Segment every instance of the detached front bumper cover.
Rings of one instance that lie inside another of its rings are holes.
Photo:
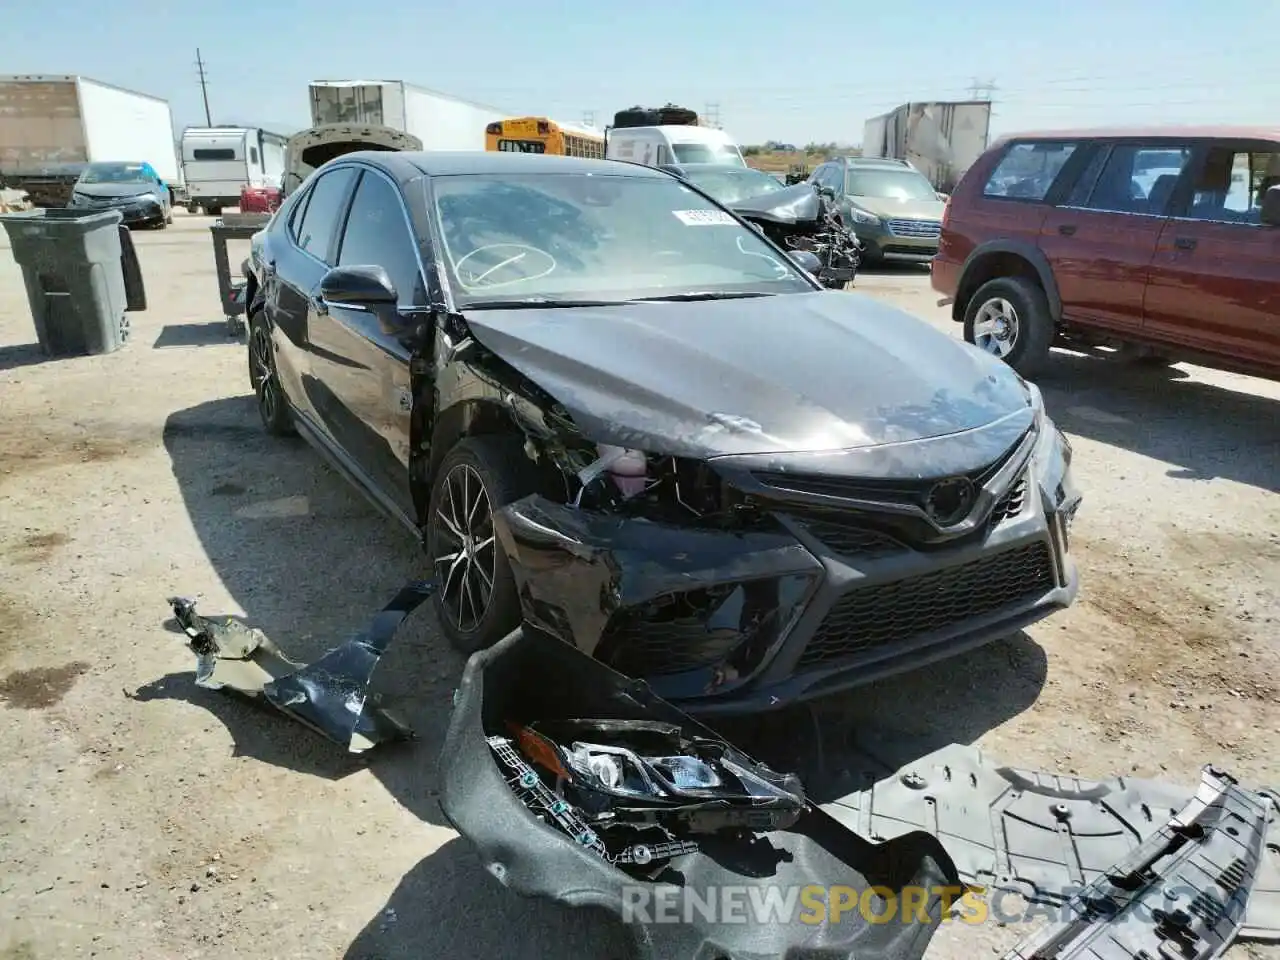
[[[650,691],[646,684],[623,676],[565,642],[527,625],[469,659],[454,699],[454,709],[440,760],[441,806],[448,820],[475,845],[484,867],[504,885],[522,895],[548,898],[575,907],[601,907],[620,916],[633,932],[640,955],[661,960],[713,958],[760,960],[802,955],[813,960],[919,960],[943,915],[943,893],[962,890],[954,865],[937,839],[919,830],[878,845],[862,839],[805,799],[798,817],[787,829],[725,831],[716,836],[680,837],[659,849],[611,854],[600,841],[600,831],[564,815],[576,813],[520,761],[504,730],[591,716],[601,721],[642,721],[677,726],[683,739],[727,742]],[[872,886],[885,896],[911,896],[920,906],[912,922],[876,923],[854,905],[873,901]],[[754,904],[777,904],[769,918],[757,917]]]
[[[412,582],[403,587],[361,633],[306,665],[293,661],[261,631],[228,617],[209,618],[196,613],[194,600],[178,597],[168,599],[178,623],[186,633],[188,646],[197,657],[196,685],[210,689],[230,688],[249,697],[261,697],[283,712],[357,754],[381,742],[412,738],[410,728],[371,701],[368,688],[376,666],[404,619],[436,591],[432,582]]]

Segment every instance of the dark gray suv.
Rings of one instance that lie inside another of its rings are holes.
[[[822,163],[810,175],[809,182],[830,189],[837,199],[845,224],[853,229],[864,245],[864,262],[883,260],[929,262],[938,250],[944,201],[924,175],[905,160],[841,157]]]

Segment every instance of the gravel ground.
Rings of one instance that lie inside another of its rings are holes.
[[[104,357],[46,361],[36,351],[20,275],[6,248],[0,254],[0,572],[0,717],[8,740],[0,758],[0,959],[52,960],[75,957],[401,957],[624,958],[624,935],[611,919],[515,898],[487,877],[438,811],[434,762],[461,662],[436,636],[430,612],[411,619],[380,669],[379,682],[419,731],[420,743],[358,761],[282,717],[192,685],[193,658],[166,625],[169,594],[199,595],[203,612],[244,614],[298,656],[309,659],[356,628],[409,576],[426,571],[412,542],[376,513],[304,445],[265,438],[248,394],[245,355],[217,315],[208,219],[178,214],[173,228],[136,233],[151,302],[125,350]],[[1075,535],[1084,588],[1072,610],[978,652],[825,704],[848,724],[894,728],[923,752],[950,742],[977,743],[1004,762],[1096,777],[1130,773],[1195,783],[1202,763],[1218,762],[1248,783],[1280,785],[1278,686],[1280,682],[1280,385],[1191,367],[1145,374],[1093,357],[1063,354],[1042,384],[1053,414],[1072,439],[1085,502]],[[955,334],[918,267],[860,277],[860,293],[888,300]],[[989,954],[1026,932],[1013,927],[947,927],[930,946],[931,960]],[[1230,956],[1279,956],[1280,952],[1241,946]]]

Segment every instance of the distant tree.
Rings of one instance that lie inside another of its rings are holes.
[[[744,156],[756,156],[764,152],[766,148],[758,145],[749,145],[743,148],[743,152]]]

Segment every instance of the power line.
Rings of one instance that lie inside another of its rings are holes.
[[[199,48],[197,48],[197,59],[196,63],[206,119],[206,126],[212,127],[211,115],[209,105],[207,89],[207,76]]]

